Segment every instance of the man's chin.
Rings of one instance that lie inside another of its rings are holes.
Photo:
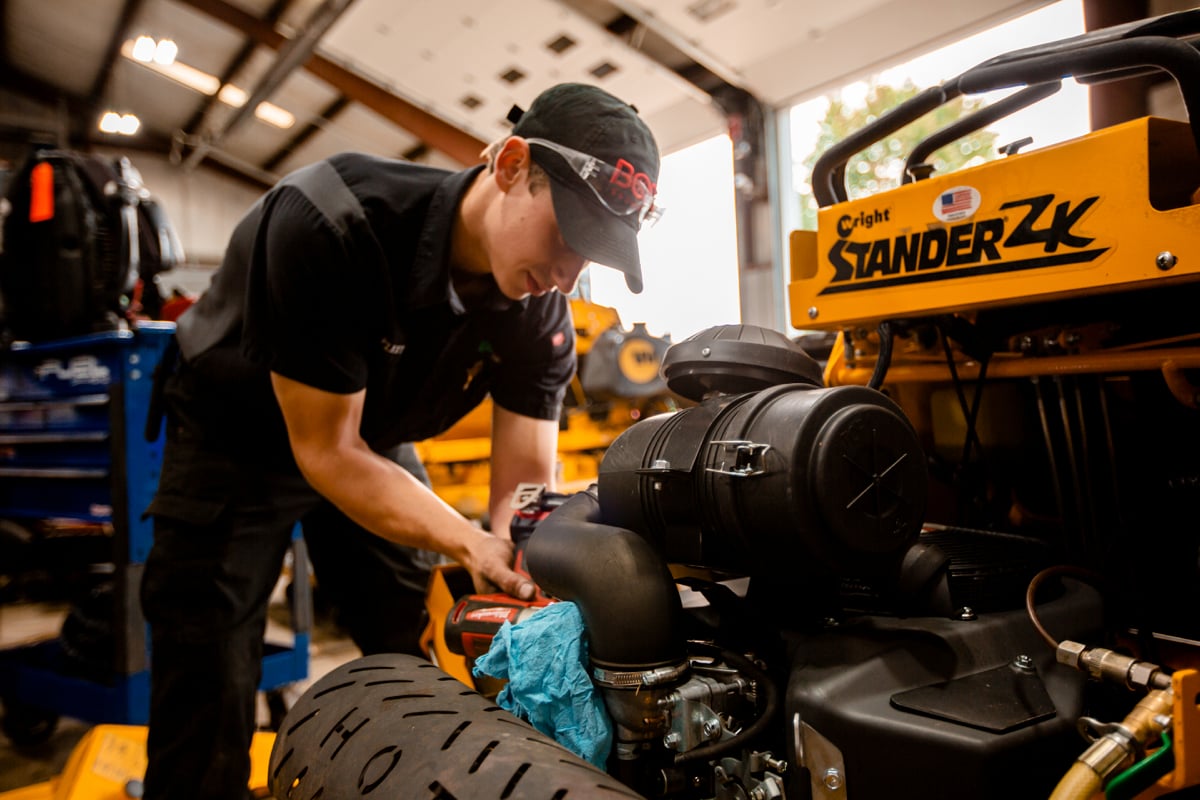
[[[523,290],[515,291],[510,288],[501,287],[502,294],[508,299],[514,301],[521,301],[531,296],[532,293],[527,290]]]

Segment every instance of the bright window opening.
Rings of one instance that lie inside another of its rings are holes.
[[[652,335],[663,336],[669,334],[675,343],[711,326],[740,322],[732,144],[728,136],[721,135],[664,157],[658,183],[658,203],[666,210],[661,220],[652,226],[644,226],[639,237],[644,284],[641,294],[632,294],[625,285],[623,273],[596,264],[588,269],[592,301],[616,308],[625,329],[643,321]]]
[[[786,264],[786,233],[794,229],[816,230],[817,203],[810,184],[812,164],[824,149],[921,90],[946,80],[995,55],[1085,32],[1080,0],[1061,0],[1023,16],[848,85],[826,95],[803,101],[781,115],[784,140],[791,155],[784,158],[784,196],[780,198]],[[999,157],[999,148],[1029,138],[1033,140],[1023,150],[1046,146],[1086,134],[1090,128],[1087,88],[1068,78],[1056,94],[1002,119],[934,154],[936,175]],[[847,164],[847,194],[853,199],[899,186],[904,161],[914,142],[967,111],[989,104],[1013,92],[1007,90],[963,98],[963,107],[947,104],[934,113],[942,116],[937,121],[923,119],[870,147],[864,158],[852,158]]]

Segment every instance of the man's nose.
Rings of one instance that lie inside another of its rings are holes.
[[[577,256],[558,262],[551,271],[551,277],[557,290],[564,294],[570,294],[574,289],[580,275],[589,262]]]

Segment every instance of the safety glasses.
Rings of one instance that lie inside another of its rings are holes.
[[[638,171],[626,159],[620,159],[615,166],[590,155],[542,138],[526,138],[528,143],[546,148],[559,154],[608,211],[618,216],[637,215],[638,224],[648,223],[652,225],[660,219],[665,210],[655,204],[656,187],[646,174]]]

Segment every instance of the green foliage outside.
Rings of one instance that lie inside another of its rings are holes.
[[[849,199],[856,199],[900,186],[905,159],[916,144],[938,130],[981,107],[982,103],[976,99],[960,97],[939,107],[851,158],[846,165],[846,182]],[[868,90],[865,106],[850,106],[836,98],[831,100],[814,149],[803,162],[804,174],[810,176],[817,160],[829,147],[861,129],[901,103],[922,91],[909,80],[901,86],[874,85]],[[930,159],[936,176],[997,158],[996,134],[985,129],[966,136],[935,152]],[[801,229],[815,230],[817,226],[817,204],[810,189],[800,193]]]

